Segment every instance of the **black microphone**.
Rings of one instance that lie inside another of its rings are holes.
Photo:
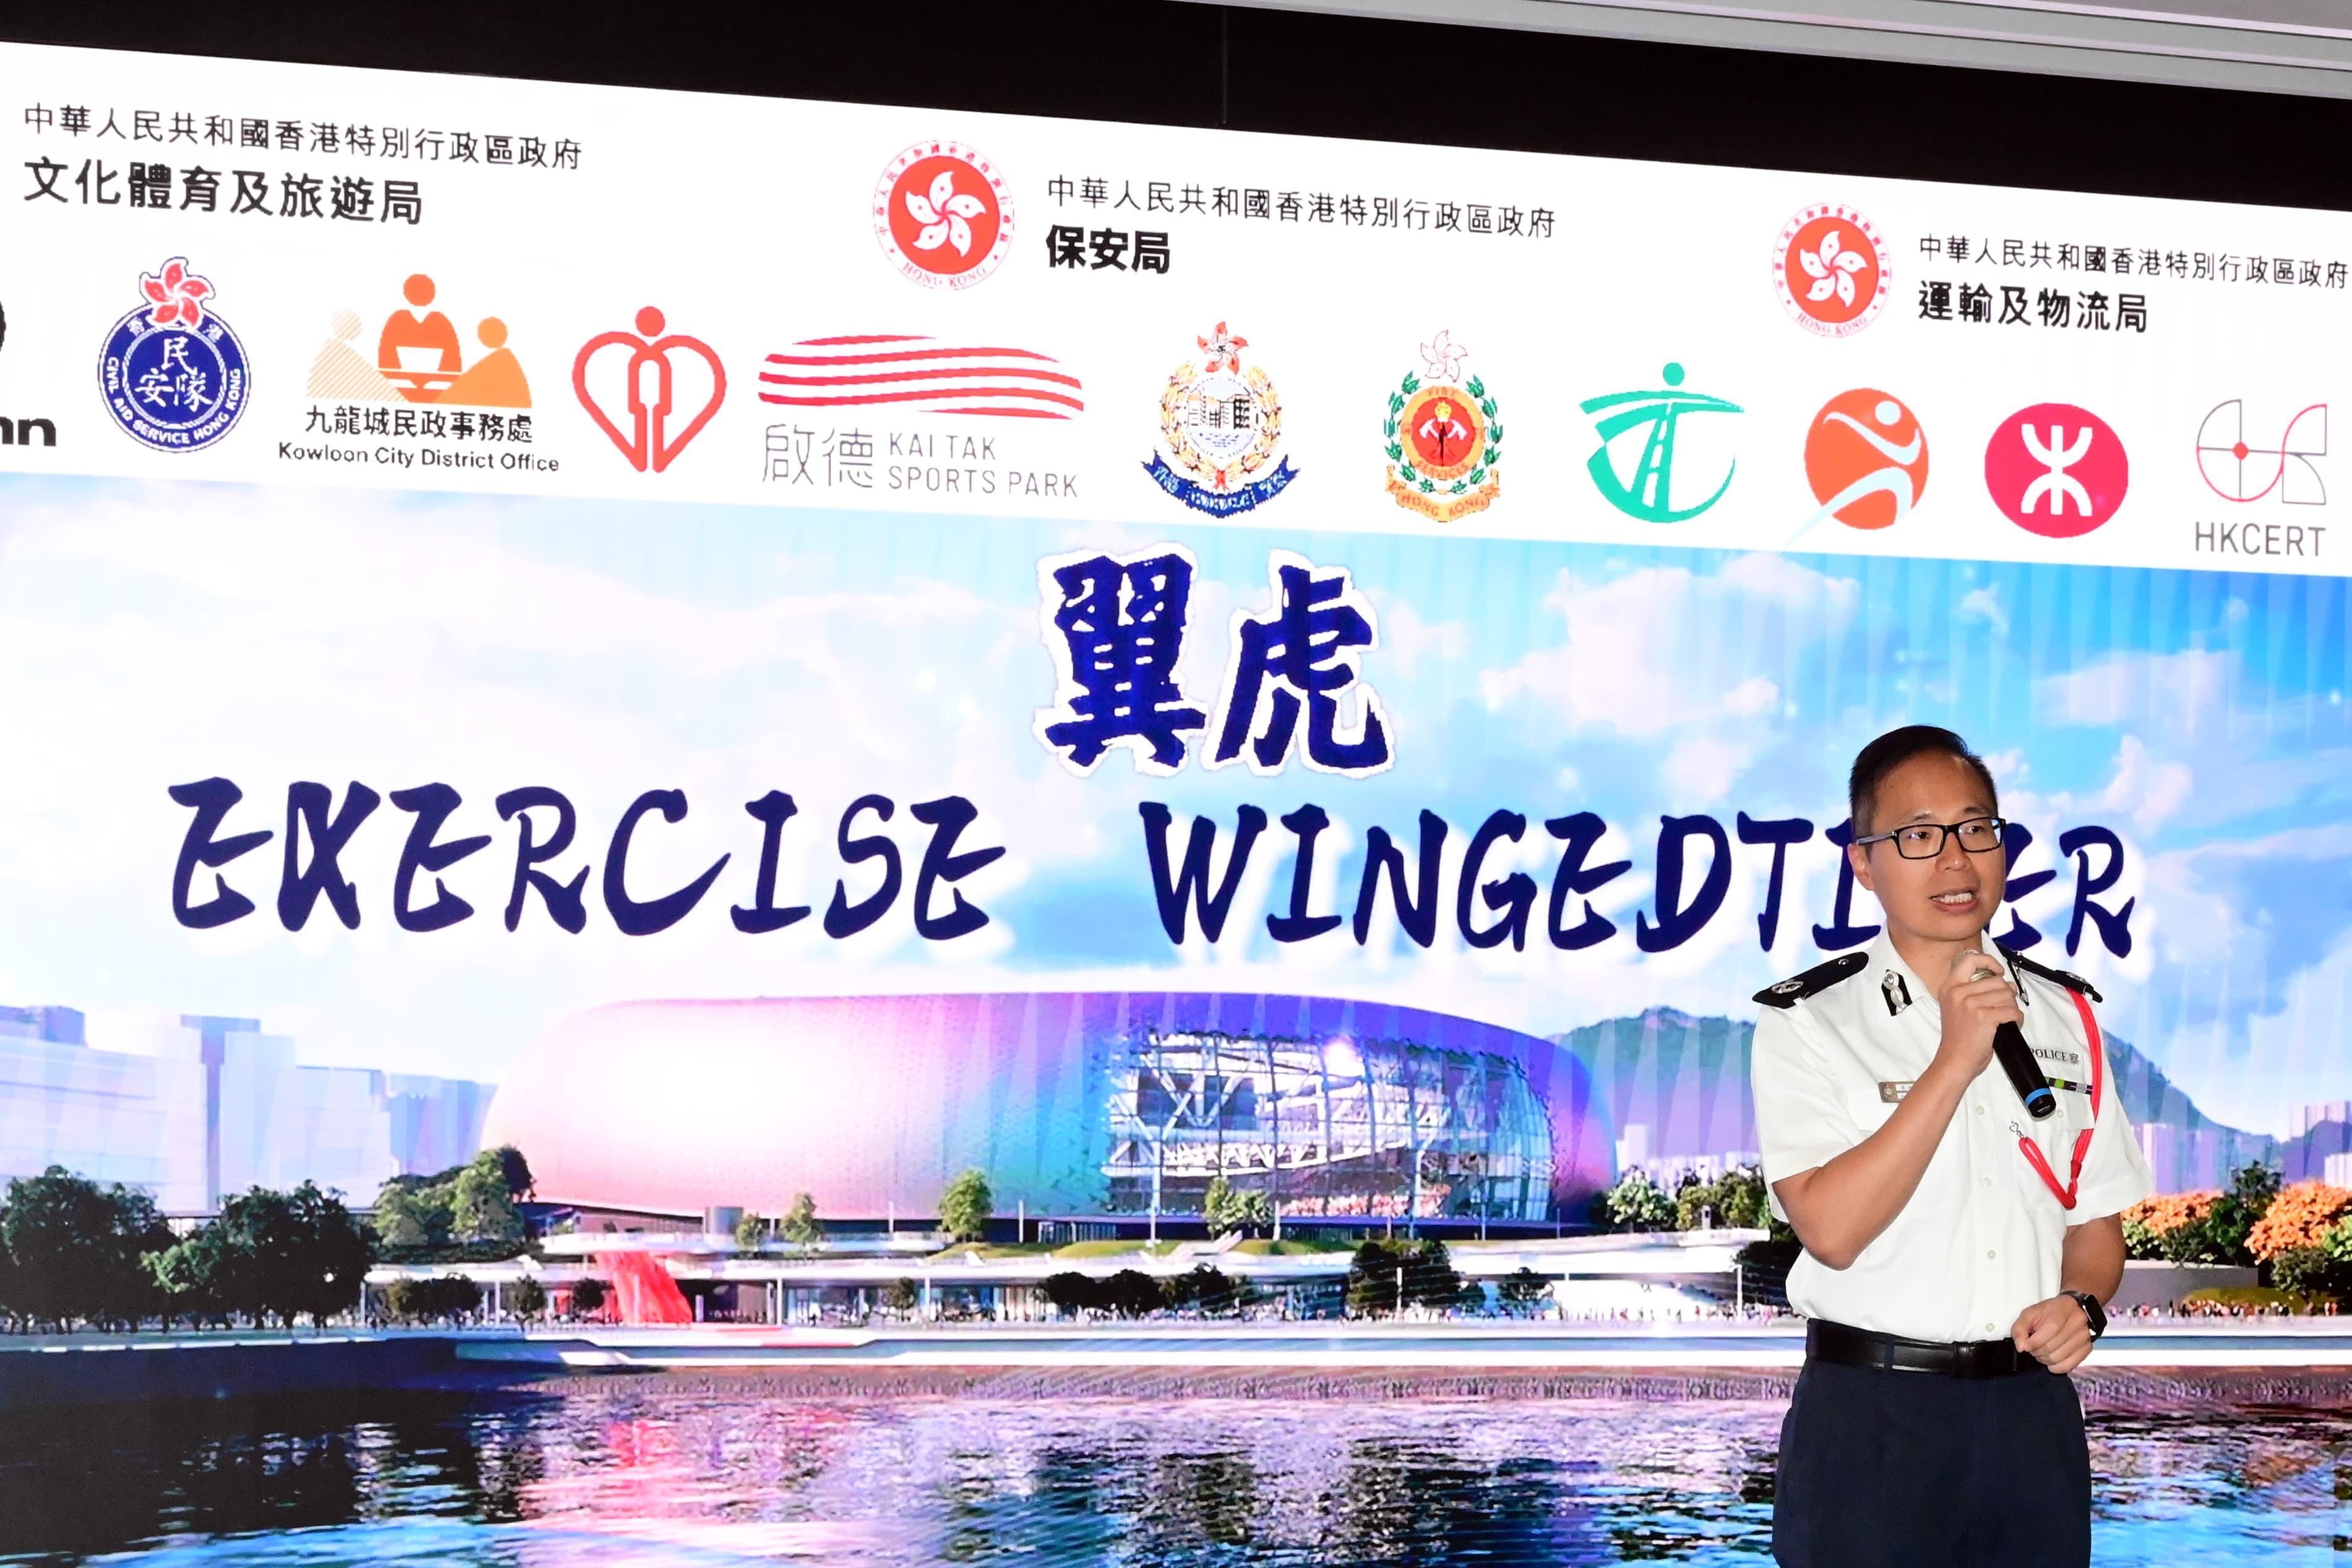
[[[2056,1112],[2056,1100],[2053,1090],[2016,1021],[2004,1021],[1995,1028],[1993,1052],[2032,1119],[2046,1119]],[[1998,969],[1989,967],[1979,970],[1970,977],[1974,980],[2000,977]]]

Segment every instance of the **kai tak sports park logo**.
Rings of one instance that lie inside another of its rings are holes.
[[[1151,480],[1184,505],[1213,515],[1228,516],[1248,511],[1280,494],[1297,475],[1289,459],[1281,455],[1282,409],[1275,383],[1261,367],[1243,369],[1240,351],[1250,344],[1220,320],[1211,334],[1195,338],[1202,358],[1185,361],[1170,378],[1160,402],[1160,435],[1157,451],[1145,467]]]
[[[1712,395],[1684,391],[1685,369],[1679,362],[1668,362],[1662,370],[1663,389],[1612,393],[1582,402],[1581,410],[1594,418],[1601,443],[1586,464],[1595,486],[1621,513],[1649,523],[1676,523],[1700,516],[1723,497],[1737,471],[1734,458],[1713,490],[1701,500],[1677,507],[1675,500],[1690,493],[1676,484],[1678,425],[1684,417],[1710,413],[1738,414],[1742,407]],[[1633,449],[1630,471],[1621,472],[1620,447]]]
[[[1388,465],[1387,491],[1398,505],[1443,524],[1486,509],[1499,495],[1501,428],[1497,403],[1478,376],[1461,377],[1467,350],[1453,343],[1448,330],[1441,330],[1432,341],[1419,346],[1428,380],[1409,372],[1389,397],[1384,430]]]
[[[219,440],[234,427],[250,398],[248,359],[236,335],[214,308],[214,285],[192,270],[185,257],[174,257],[141,280],[142,303],[117,321],[106,339],[99,367],[100,387],[110,413],[127,434],[151,449],[167,452],[194,451]]]
[[[1781,228],[1770,260],[1774,287],[1791,319],[1807,330],[1826,338],[1843,338],[1861,331],[1874,320],[1885,305],[1891,281],[1885,265],[1886,247],[1875,227],[1858,211],[1838,204],[1815,204],[1801,210]]]
[[[1923,495],[1928,474],[1928,444],[1916,413],[1889,392],[1860,387],[1836,395],[1815,414],[1808,432],[1803,455],[1806,476],[1820,507],[1799,530],[1800,536],[1827,517],[1857,529],[1874,530],[1890,527],[1906,517]]]
[[[579,402],[604,434],[638,472],[663,473],[714,417],[726,396],[727,379],[719,356],[699,339],[667,332],[664,312],[649,305],[636,312],[634,330],[607,331],[590,340],[575,356],[572,382]]]
[[[875,189],[871,213],[876,235],[886,256],[908,279],[928,287],[961,290],[986,280],[1010,251],[1014,227],[1013,204],[1002,170],[978,150],[953,141],[929,141],[908,146],[887,165]]]
[[[2064,403],[2042,403],[2020,411],[2000,423],[1989,443],[1984,464],[1988,490],[1996,506],[2015,524],[2043,538],[2067,538],[2092,532],[2113,517],[2123,503],[2129,483],[2129,460],[2120,439],[2105,421],[2084,408]]]

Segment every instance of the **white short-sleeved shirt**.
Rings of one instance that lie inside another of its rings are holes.
[[[2069,988],[2011,957],[2001,962],[2020,988],[2025,1034],[2057,1093],[2058,1112],[2042,1123],[2032,1121],[1996,1060],[1968,1087],[1910,1200],[1846,1270],[1832,1270],[1805,1252],[1789,1273],[1789,1300],[1804,1315],[1917,1340],[1957,1342],[2005,1338],[2023,1308],[2058,1294],[2063,1242],[2068,1226],[2116,1214],[2152,1191],[2152,1182],[2105,1061],[2096,1064],[2104,1086],[2093,1118],[2091,1045]],[[1825,1164],[1881,1128],[1937,1054],[1942,1024],[1936,998],[1882,933],[1848,972],[1788,1005],[1764,1007],[1753,1039],[1752,1082],[1762,1163],[1768,1185]],[[2063,1206],[2020,1147],[2021,1134],[2034,1139],[2060,1187],[2067,1185],[2079,1131],[2093,1128],[2071,1209]]]

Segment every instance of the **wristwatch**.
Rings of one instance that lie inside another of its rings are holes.
[[[2103,1335],[2107,1325],[2106,1315],[2098,1299],[2084,1291],[2066,1291],[2061,1292],[2076,1301],[2084,1311],[2095,1342]]]

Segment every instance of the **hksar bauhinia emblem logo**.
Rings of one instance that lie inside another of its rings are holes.
[[[928,287],[959,290],[976,285],[992,273],[1008,252],[1014,226],[1012,198],[1003,171],[979,151],[950,140],[917,143],[902,151],[883,171],[874,193],[871,213],[878,243],[903,277]]]
[[[1389,398],[1385,424],[1388,492],[1398,504],[1443,524],[1487,508],[1498,496],[1501,430],[1496,402],[1477,375],[1461,376],[1467,350],[1451,341],[1450,331],[1441,330],[1432,341],[1420,346],[1428,379],[1408,372]]]
[[[213,284],[192,270],[184,257],[174,257],[141,280],[142,303],[114,324],[102,350],[98,374],[109,412],[128,435],[158,451],[194,451],[226,436],[244,412],[250,392],[247,355],[237,337],[214,308]]]
[[[1287,457],[1281,456],[1282,409],[1274,382],[1261,367],[1243,368],[1241,353],[1250,343],[1220,321],[1212,333],[1196,338],[1199,356],[1187,361],[1171,376],[1160,403],[1160,440],[1146,472],[1167,494],[1198,510],[1223,517],[1248,511],[1280,494],[1297,475]]]
[[[1771,261],[1773,282],[1785,308],[1801,327],[1822,337],[1843,338],[1863,330],[1883,309],[1890,280],[1885,266],[1886,248],[1874,226],[1861,213],[1843,205],[1825,204],[1805,207],[1789,220],[1776,240]]]

